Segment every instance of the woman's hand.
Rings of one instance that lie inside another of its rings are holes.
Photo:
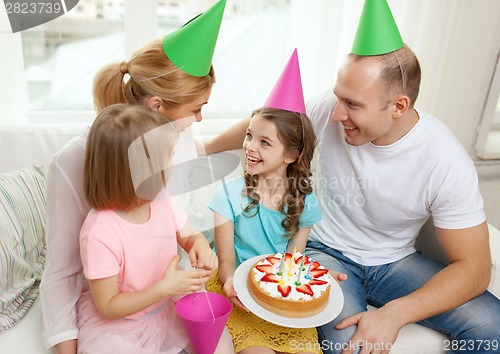
[[[189,257],[192,268],[200,268],[209,270],[213,270],[217,269],[218,265],[218,260],[217,256],[210,246],[208,242],[204,236],[200,236],[195,239],[189,252]]]
[[[234,288],[233,281],[233,277],[231,276],[232,277],[228,277],[223,285],[223,289],[226,295],[228,296],[232,303],[233,303],[238,307],[242,309],[247,312],[251,312],[241,303],[237,296],[237,293]]]
[[[170,262],[165,271],[162,278],[158,283],[158,285],[161,289],[163,296],[167,297],[170,296],[180,296],[190,294],[198,291],[202,289],[203,284],[207,282],[213,275],[212,270],[205,270],[201,269],[191,270],[182,270],[177,267],[180,259],[180,255],[175,255]]]
[[[74,340],[70,340],[59,343],[54,346],[55,349],[57,354],[76,354],[77,352],[77,341],[75,338]]]

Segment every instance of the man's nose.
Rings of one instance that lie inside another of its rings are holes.
[[[347,120],[347,115],[345,110],[339,102],[338,101],[332,113],[332,115],[331,117],[333,122],[339,122]]]

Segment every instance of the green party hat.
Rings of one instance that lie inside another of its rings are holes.
[[[178,68],[191,75],[196,76],[205,76],[209,72],[222,19],[226,3],[226,0],[221,0],[204,13],[196,17],[180,28],[172,33],[165,36],[162,41],[163,50],[167,56]]]
[[[390,9],[386,0],[365,0],[364,6],[361,15],[351,53],[363,56],[370,56],[388,53],[402,48],[404,44]]]

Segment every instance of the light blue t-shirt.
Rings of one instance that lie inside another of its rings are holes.
[[[234,223],[234,244],[236,260],[236,267],[248,259],[258,255],[282,252],[286,249],[290,237],[285,236],[285,231],[281,224],[282,221],[285,217],[283,213],[279,211],[266,208],[264,205],[260,204],[258,213],[254,215],[257,208],[252,209],[250,213],[243,213],[244,209],[252,200],[242,193],[246,182],[242,176],[233,180],[225,181],[216,193],[208,207],[213,211],[218,213]],[[308,194],[305,199],[305,206],[300,218],[300,228],[304,228],[309,227],[321,220],[321,214],[317,199],[314,194]]]

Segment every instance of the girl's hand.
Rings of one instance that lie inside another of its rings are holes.
[[[213,275],[212,270],[181,270],[177,267],[180,259],[180,255],[175,255],[170,262],[165,271],[162,278],[158,283],[158,285],[165,297],[174,296],[180,296],[190,294],[198,291],[202,289],[203,284],[207,282]]]
[[[251,312],[241,303],[237,296],[237,293],[234,288],[233,281],[233,277],[231,276],[232,277],[228,277],[223,285],[223,289],[226,295],[228,296],[232,303],[233,303],[238,307],[242,309],[247,312]]]
[[[329,270],[329,273],[339,285],[341,281],[347,280],[348,277],[347,274],[343,273],[340,273],[335,271]]]
[[[209,270],[213,270],[217,269],[218,265],[218,260],[217,256],[208,243],[208,242],[204,236],[197,238],[194,242],[189,252],[189,257],[192,268],[201,268]]]

